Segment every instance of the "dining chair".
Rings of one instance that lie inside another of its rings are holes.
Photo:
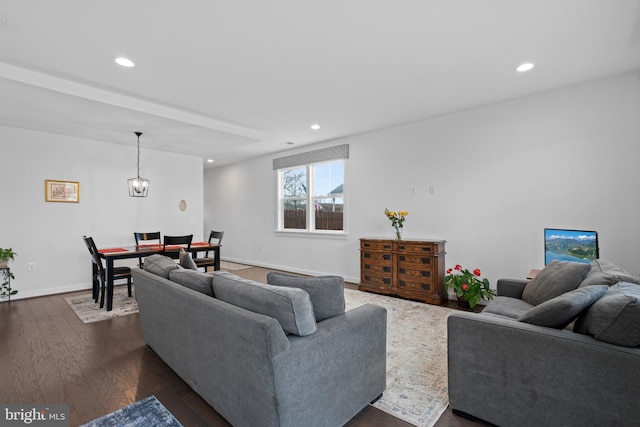
[[[90,253],[92,262],[96,267],[96,272],[92,279],[92,295],[96,304],[100,298],[100,308],[104,308],[104,303],[106,291],[106,274],[105,269],[99,256],[98,250],[92,237],[83,236],[83,239]],[[128,297],[132,297],[132,280],[130,267],[114,267],[113,274],[113,280],[127,279]]]
[[[208,268],[215,266],[215,261],[216,261],[214,257],[209,257],[209,251],[206,251],[204,257],[200,258],[196,258],[196,254],[194,252],[194,261],[197,267],[204,268],[204,271],[207,272]],[[224,231],[211,231],[209,236],[208,243],[211,244],[221,244],[224,235]]]
[[[134,232],[134,238],[136,243],[136,247],[141,246],[139,245],[155,244],[159,246],[162,245],[161,236],[161,232]],[[143,264],[143,260],[142,257],[139,257],[139,264],[140,268]]]
[[[163,251],[163,255],[167,256],[174,259],[179,259],[179,251],[170,248],[167,252],[167,246],[181,246],[188,251],[191,247],[192,240],[193,238],[193,234],[189,235],[177,236],[164,236]]]

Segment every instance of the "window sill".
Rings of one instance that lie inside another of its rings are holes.
[[[304,230],[297,231],[293,230],[275,230],[276,236],[287,237],[315,238],[330,239],[338,239],[336,240],[345,239],[348,237],[346,231],[321,231],[311,232]]]

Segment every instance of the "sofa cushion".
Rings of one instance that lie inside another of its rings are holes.
[[[308,293],[301,289],[264,284],[241,278],[230,273],[219,273],[214,275],[213,282],[213,289],[216,298],[247,310],[277,319],[284,331],[295,335],[304,336],[314,333],[317,329],[316,320],[314,316],[312,304]]]
[[[213,275],[189,269],[181,268],[170,271],[169,275],[169,279],[174,282],[212,297],[214,296],[212,284],[213,279]]]
[[[180,249],[179,254],[179,265],[186,269],[194,270],[198,270],[198,268],[193,259],[190,253],[183,249]]]
[[[640,281],[637,277],[630,274],[620,267],[609,261],[600,259],[596,259],[591,262],[591,268],[585,279],[581,282],[580,287],[595,285],[606,285],[611,286],[621,281],[633,283],[640,283]]]
[[[344,281],[343,277],[337,276],[303,277],[277,272],[270,272],[267,276],[267,283],[277,286],[282,286],[302,289],[309,294],[313,307],[314,314],[317,322],[346,313],[345,312]]]
[[[502,296],[497,296],[490,302],[486,306],[481,312],[485,314],[493,314],[517,319],[529,311],[534,307],[532,304],[517,298]]]
[[[537,305],[556,297],[566,292],[576,289],[586,276],[591,268],[590,264],[574,262],[553,260],[539,272],[538,275],[527,284],[523,292],[522,299],[527,302],[533,305]]]
[[[179,268],[178,264],[172,259],[168,257],[158,254],[153,255],[149,256],[144,259],[143,268],[144,270],[162,277],[169,279],[169,273],[174,270]]]
[[[607,293],[595,303],[582,315],[577,320],[574,327],[574,332],[591,335],[597,340],[628,347],[640,346],[640,285],[626,282],[621,282],[610,287]]]
[[[519,321],[531,324],[559,329],[563,329],[569,325],[578,315],[593,304],[605,294],[609,288],[607,285],[598,285],[579,288],[565,293],[547,301],[534,307],[518,319]]]

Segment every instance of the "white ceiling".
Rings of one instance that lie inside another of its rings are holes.
[[[303,145],[348,136],[604,77],[640,69],[640,0],[228,0],[101,0],[3,0],[0,4],[0,124],[135,146],[134,131],[142,131],[141,147],[215,158],[215,166]],[[128,69],[115,65],[112,58],[122,55],[135,60],[137,67]],[[528,73],[516,73],[515,67],[526,60],[537,65]],[[322,129],[312,132],[310,124],[319,123]]]

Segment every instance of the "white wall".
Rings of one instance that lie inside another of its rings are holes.
[[[352,281],[359,281],[359,238],[374,236],[392,237],[392,227],[383,212],[385,208],[410,211],[404,230],[405,238],[434,238],[447,240],[447,265],[458,263],[470,268],[481,268],[493,285],[499,277],[525,278],[530,269],[543,267],[543,227],[599,230],[601,257],[618,263],[631,272],[639,272],[640,223],[637,219],[640,208],[640,167],[640,73],[635,72],[406,125],[290,151],[205,171],[204,230],[216,229],[225,230],[222,258],[314,274],[339,274]],[[348,219],[348,237],[340,239],[283,236],[276,233],[276,175],[272,168],[272,158],[343,143],[350,145],[346,183]],[[436,195],[429,194],[429,185],[436,185]],[[418,188],[418,195],[410,195],[411,186]]]
[[[136,176],[136,147],[105,143],[0,126],[0,180],[2,187],[0,230],[0,247],[12,247],[18,254],[11,267],[17,279],[11,285],[20,292],[15,297],[20,298],[91,288],[91,265],[88,252],[82,240],[82,235],[93,236],[98,247],[110,247],[134,244],[133,231],[160,231],[164,234],[194,234],[194,239],[202,240],[203,184],[202,158],[141,149],[141,175],[151,181],[148,198],[129,198],[126,179]],[[46,178],[80,182],[80,203],[45,203],[45,182]],[[181,199],[187,200],[187,211],[180,211],[178,205]],[[27,271],[30,261],[36,264],[36,271]]]

